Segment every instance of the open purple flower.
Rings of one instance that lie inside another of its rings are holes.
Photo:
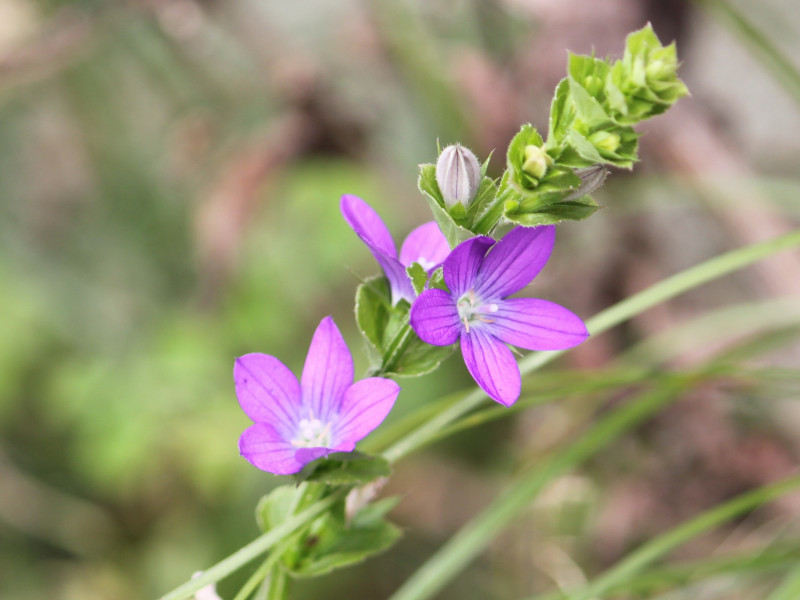
[[[400,390],[398,384],[391,380],[374,377],[353,383],[354,369],[351,355],[337,327],[330,316],[321,321],[314,334],[304,366],[301,381],[281,362],[273,356],[257,353],[248,354],[237,359],[234,368],[234,378],[238,400],[243,410],[256,423],[244,431],[239,441],[240,452],[247,460],[260,469],[279,475],[298,473],[305,464],[333,452],[349,452],[355,449],[355,444],[379,425],[390,411]]]
[[[414,229],[403,242],[398,260],[396,247],[389,231],[379,215],[363,200],[353,195],[345,195],[341,197],[340,208],[343,216],[348,224],[368,247],[383,270],[390,284],[393,305],[403,298],[412,303],[416,295],[405,268],[416,262],[428,271],[438,267],[450,251],[447,241],[435,222],[428,222]]]
[[[444,261],[443,274],[450,293],[439,289],[427,289],[415,300],[410,313],[411,326],[422,340],[433,345],[450,345],[460,340],[462,353],[468,370],[480,387],[492,398],[503,405],[510,406],[519,398],[521,383],[519,368],[507,344],[531,350],[557,350],[569,348],[583,342],[588,335],[587,329],[579,317],[561,306],[545,300],[526,298],[506,298],[529,284],[548,261],[555,239],[555,228],[550,226],[531,228],[515,227],[499,243],[488,237],[477,237],[460,243]]]

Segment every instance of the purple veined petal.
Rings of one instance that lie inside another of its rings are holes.
[[[352,383],[354,376],[354,368],[351,354],[339,330],[331,317],[324,317],[318,326],[313,336],[305,362],[301,379],[303,410],[310,412],[302,414],[300,418],[314,418],[327,422],[329,415],[338,412],[345,391]]]
[[[345,220],[358,236],[372,249],[392,258],[397,258],[397,253],[394,241],[387,227],[375,210],[361,199],[353,195],[343,195],[340,202],[340,210]]]
[[[299,419],[302,396],[300,386],[294,374],[281,362],[275,357],[259,353],[251,353],[236,359],[233,373],[237,397],[244,412],[255,422],[271,422],[280,433],[287,435],[292,434]]]
[[[473,327],[470,332],[461,335],[461,349],[467,369],[478,384],[492,399],[506,406],[512,405],[519,398],[521,387],[521,378],[518,366],[510,349],[499,340],[495,338],[483,328]]]
[[[478,271],[482,264],[487,251],[495,242],[491,237],[481,236],[464,241],[454,249],[444,261],[443,273],[445,282],[456,300],[468,290],[473,289]]]
[[[383,421],[390,411],[400,391],[400,386],[395,382],[388,379],[374,377],[361,380],[350,386],[346,392],[342,403],[339,420],[334,426],[333,437],[338,447],[343,444],[356,442],[362,439],[377,427]]]
[[[412,302],[415,296],[413,287],[407,275],[405,268],[397,258],[397,253],[395,245],[390,233],[377,213],[364,201],[354,195],[343,195],[340,204],[342,214],[348,224],[368,247],[389,281],[393,306],[402,298]]]
[[[485,327],[490,333],[503,342],[522,348],[533,350],[560,350],[570,348],[583,342],[589,335],[585,325],[579,317],[564,307],[546,300],[527,298],[514,298],[498,301],[498,310],[491,315],[492,322]]]
[[[242,456],[259,469],[278,475],[294,474],[300,471],[305,464],[297,460],[296,454],[298,449],[271,425],[267,423],[256,423],[243,432],[239,441],[239,449]]]
[[[389,282],[392,299],[392,305],[396,305],[399,300],[404,299],[410,303],[414,301],[415,295],[414,290],[405,268],[398,260],[373,252],[373,254],[380,265]]]
[[[445,291],[438,289],[430,289],[425,291],[415,300],[410,312],[409,322],[417,335],[426,343],[438,346],[445,346],[455,343],[460,335],[461,329],[457,306],[453,297]]]
[[[475,290],[478,295],[487,301],[508,296],[520,290],[529,284],[545,265],[552,251],[555,239],[555,226],[549,225],[532,228],[517,226],[505,235],[488,253],[478,273]]]
[[[448,256],[450,249],[446,239],[435,222],[428,222],[414,229],[406,238],[402,245],[400,252],[400,261],[403,266],[409,266],[414,262],[418,262],[427,270],[439,265]]]

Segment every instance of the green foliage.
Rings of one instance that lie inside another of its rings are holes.
[[[359,516],[348,523],[344,513],[344,502],[311,523],[294,552],[284,558],[284,566],[292,577],[313,577],[322,575],[337,569],[355,564],[388,549],[397,542],[402,535],[402,531],[397,527],[383,520],[382,509],[391,504],[385,504],[372,511],[363,511]]]
[[[295,476],[298,482],[308,481],[322,483],[333,486],[364,484],[381,477],[386,477],[390,475],[391,471],[388,461],[381,457],[372,456],[359,452],[337,452],[309,463]]]
[[[528,123],[511,140],[507,152],[507,168],[498,185],[486,177],[477,198],[466,212],[461,205],[448,213],[436,183],[434,165],[420,165],[419,187],[428,202],[441,229],[452,247],[474,235],[490,234],[501,220],[522,226],[532,226],[587,219],[599,206],[589,195],[601,184],[604,176],[597,180],[590,177],[585,171],[607,165],[630,170],[637,159],[638,136],[632,125],[663,112],[689,91],[676,75],[677,65],[675,45],[662,46],[648,25],[628,36],[623,59],[615,62],[590,56],[569,54],[568,75],[558,84],[551,106],[547,141]]]
[[[376,277],[368,280],[359,286],[356,292],[355,310],[356,322],[365,340],[370,360],[371,369],[374,374],[404,376],[419,376],[430,372],[452,353],[454,346],[439,347],[426,344],[419,339],[408,324],[409,304],[403,301],[392,307],[388,281],[383,277]],[[417,273],[417,284],[424,284]]]
[[[345,515],[345,500],[339,500],[327,511],[313,520],[283,543],[279,551],[282,568],[293,577],[314,577],[360,562],[391,547],[402,535],[400,529],[384,520],[386,513],[396,505],[397,499],[387,498],[377,503],[363,507],[348,520]],[[320,500],[328,493],[324,483],[335,483],[322,477],[318,483],[305,483],[298,487],[290,486],[281,486],[262,498],[256,510],[257,520],[262,531],[266,533]],[[327,462],[354,465],[370,461],[378,465],[382,460],[362,455],[347,459],[341,454]],[[355,484],[356,479],[346,483]],[[388,475],[388,468],[383,474]]]

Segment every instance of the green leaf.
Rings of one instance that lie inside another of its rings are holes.
[[[300,487],[293,485],[284,485],[274,489],[268,494],[262,497],[259,501],[256,508],[256,520],[262,532],[267,532],[284,522],[292,515],[298,512],[318,499],[324,491],[323,487],[318,485]]]
[[[372,363],[379,361],[383,353],[383,341],[385,332],[389,323],[392,311],[391,302],[391,296],[388,282],[384,276],[377,276],[367,280],[357,288],[355,300],[355,317],[358,328],[367,342],[367,347],[370,352],[370,358]]]
[[[332,486],[345,485],[356,485],[370,482],[380,477],[387,477],[391,472],[388,462],[381,457],[376,457],[358,452],[343,453],[337,452],[313,461],[305,466],[302,471],[295,476],[298,482],[307,481],[324,483]]]
[[[427,272],[419,263],[415,262],[405,269],[411,281],[415,292],[418,296],[425,288],[428,277]]]
[[[438,367],[442,361],[449,357],[455,349],[455,345],[445,346],[436,346],[425,343],[412,332],[411,337],[405,350],[391,370],[387,371],[386,374],[407,377],[415,377],[430,373]]]
[[[523,212],[506,214],[506,219],[520,225],[529,226],[555,224],[567,220],[582,220],[588,218],[600,207],[589,195],[572,200],[552,203],[541,207],[534,212]]]
[[[591,96],[587,90],[571,76],[568,77],[570,95],[574,103],[577,116],[585,125],[589,131],[604,127],[612,121],[606,111],[597,99]]]
[[[561,143],[567,135],[568,129],[575,117],[575,112],[573,104],[569,100],[569,82],[566,77],[559,82],[552,101],[549,122],[547,146],[548,150],[553,150],[560,149]]]
[[[313,577],[322,575],[337,569],[357,563],[388,549],[402,536],[402,531],[396,526],[381,520],[354,520],[349,526],[345,523],[340,510],[327,514],[315,521],[303,542],[303,550],[288,568],[290,574],[296,577]]]

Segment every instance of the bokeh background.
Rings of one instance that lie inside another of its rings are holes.
[[[620,56],[626,34],[650,20],[663,42],[676,39],[691,97],[642,127],[642,161],[633,173],[614,173],[596,197],[605,208],[586,222],[562,225],[553,257],[534,291],[586,317],[668,275],[719,253],[788,231],[800,222],[800,8],[794,0],[688,2],[677,0],[123,0],[114,1],[0,0],[0,599],[156,598],[257,536],[253,511],[257,499],[282,480],[256,470],[237,455],[237,436],[249,423],[236,404],[231,375],[234,357],[254,350],[274,354],[299,373],[312,331],[330,313],[344,332],[361,371],[366,367],[351,311],[357,281],[378,271],[370,256],[338,214],[339,195],[353,192],[374,205],[398,237],[430,217],[416,186],[417,163],[435,161],[437,144],[461,141],[483,158],[495,149],[490,173],[501,173],[507,141],[525,121],[545,129],[550,97],[565,70],[567,51]],[[562,398],[443,441],[399,463],[386,492],[405,497],[391,515],[407,532],[400,545],[368,564],[298,585],[296,598],[385,598],[453,532],[497,494],[519,469],[558,448],[605,408],[625,400],[635,388],[606,380],[636,367],[678,373],[724,363],[726,369],[698,381],[654,421],[603,451],[578,471],[557,480],[516,525],[441,595],[441,599],[515,598],[598,572],[642,541],[737,493],[793,472],[799,455],[800,254],[788,252],[655,309],[589,342],[528,383],[531,395],[582,378],[591,384]],[[779,543],[797,552],[800,501],[789,497],[681,550],[683,559]],[[406,381],[392,420],[472,382],[454,358],[437,375]],[[730,574],[671,598],[760,598],[774,578]],[[251,567],[218,585],[222,598],[231,598]]]

